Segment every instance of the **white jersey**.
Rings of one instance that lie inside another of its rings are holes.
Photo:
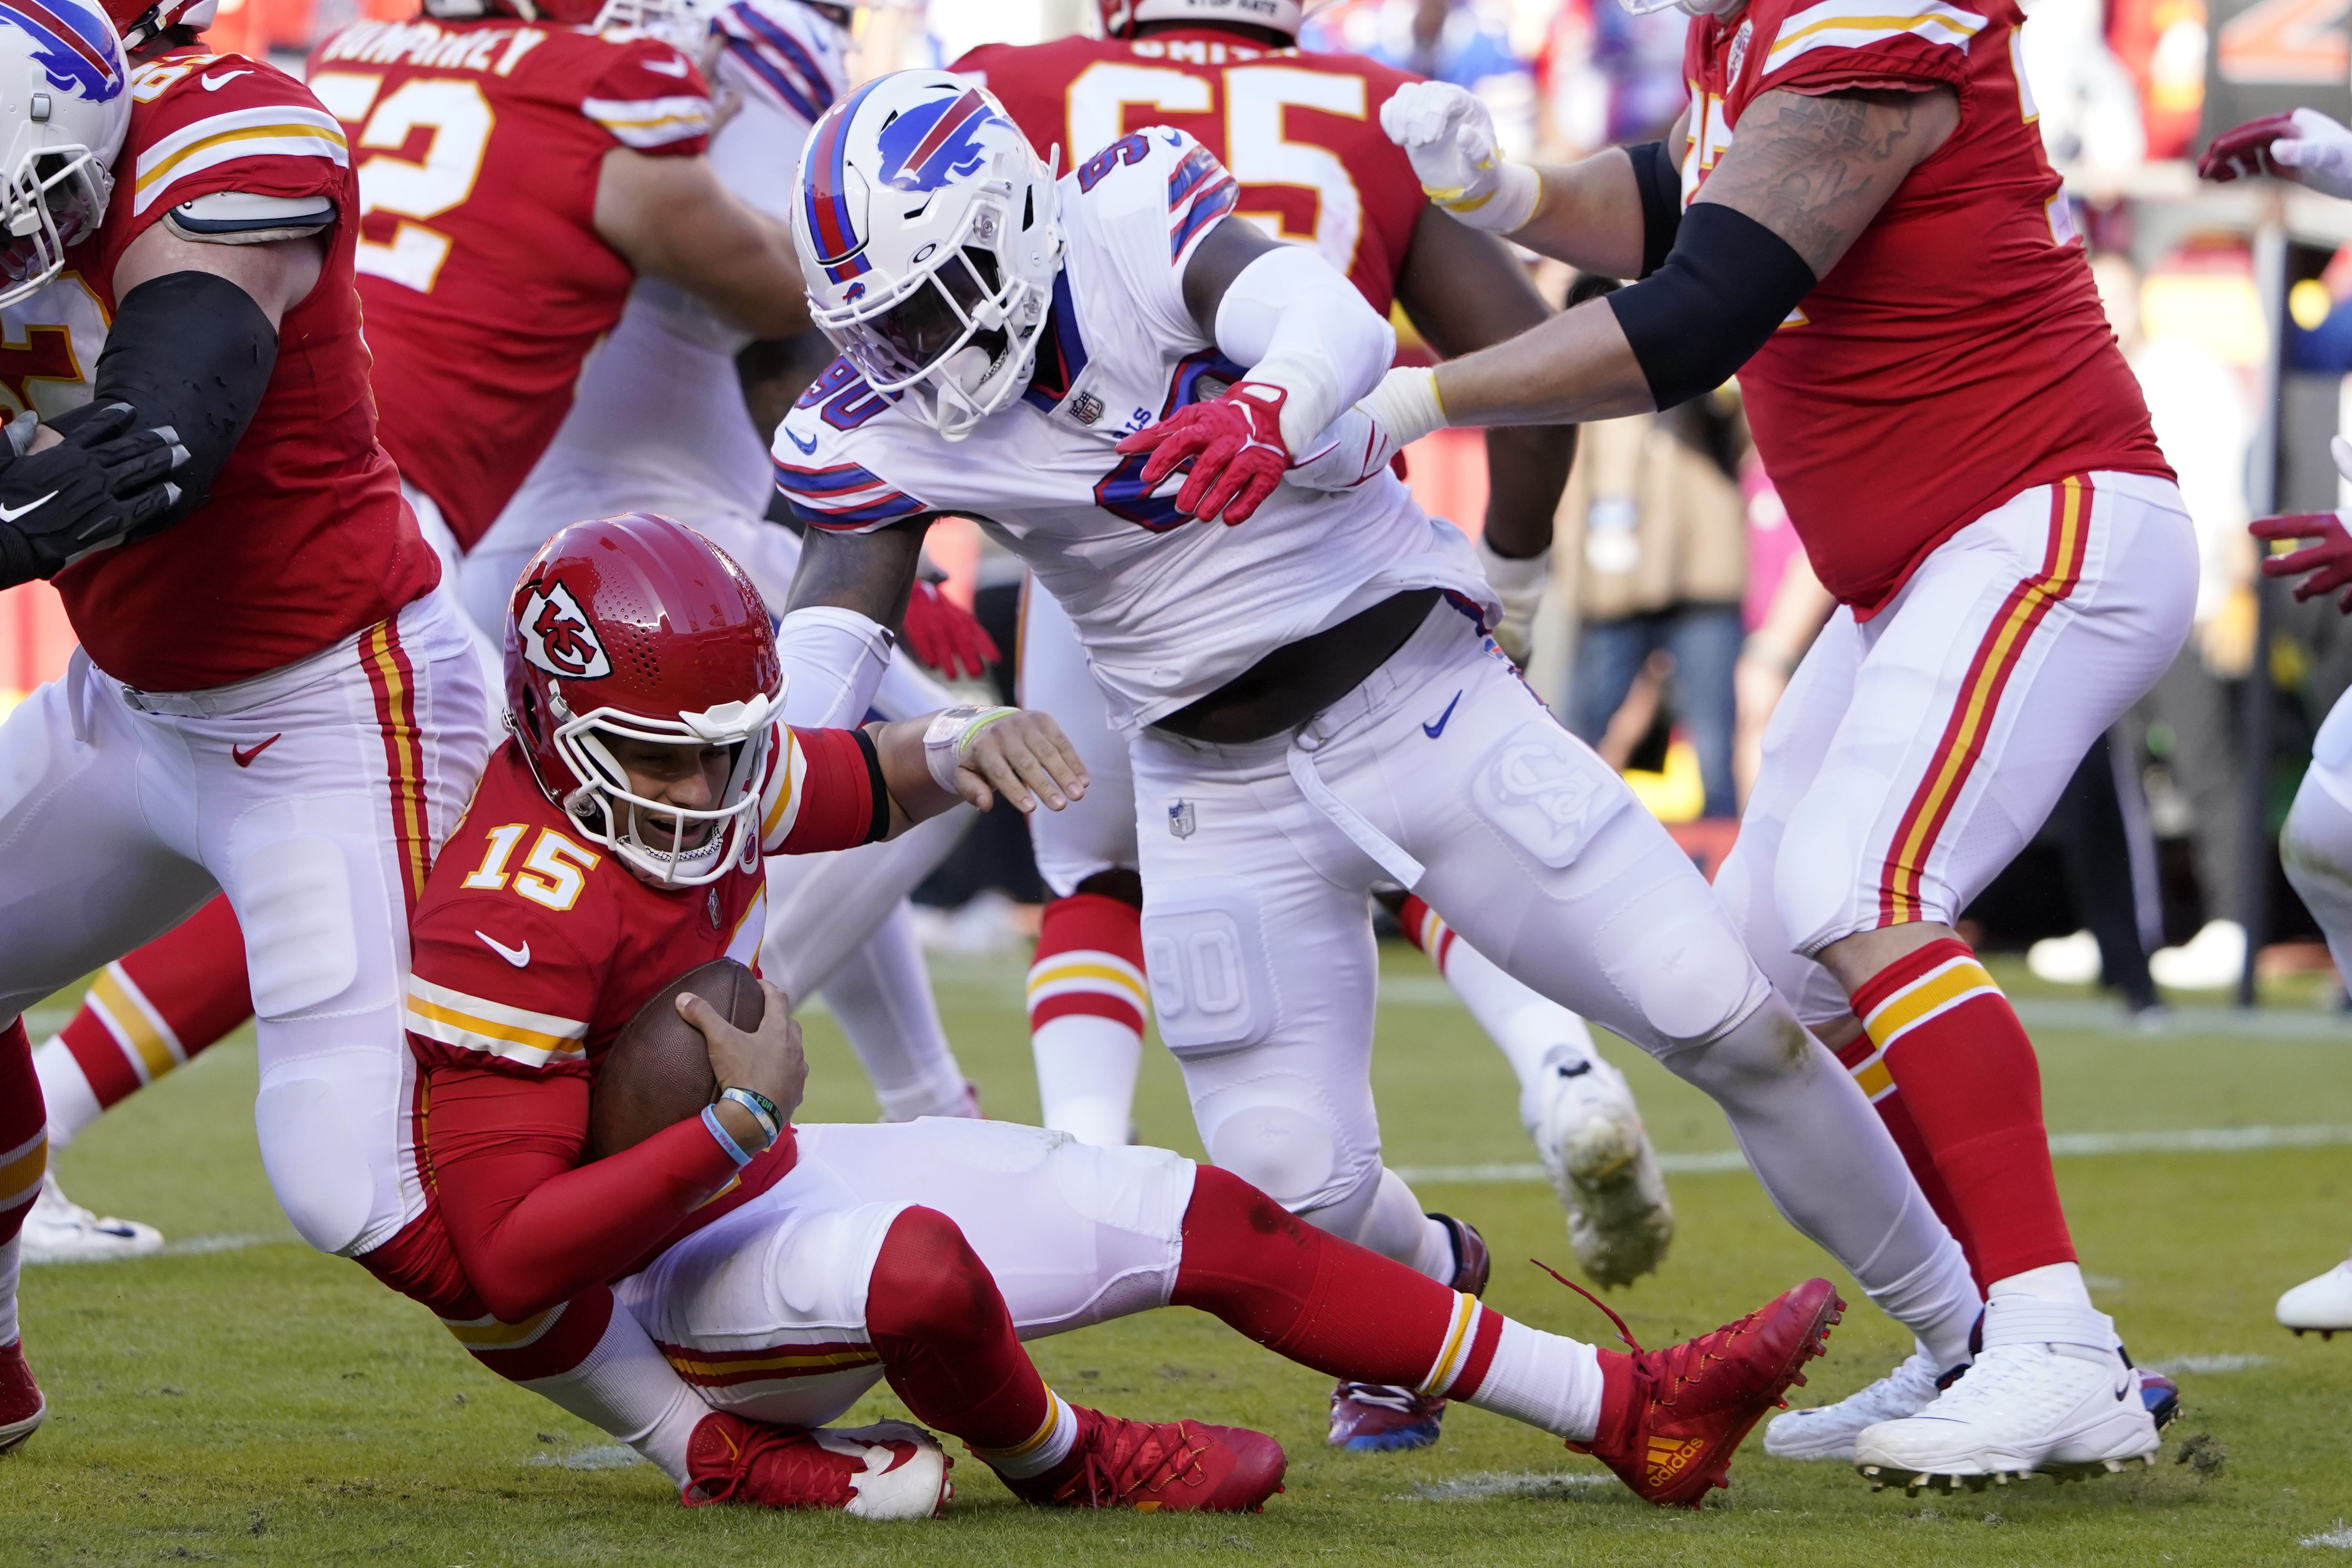
[[[585,363],[573,406],[553,440],[491,531],[496,547],[530,548],[571,521],[632,510],[654,510],[705,531],[764,515],[772,479],[767,455],[746,411],[734,360],[751,337],[681,289],[659,279],[642,277],[633,288],[621,321]],[[786,222],[801,147],[816,118],[846,89],[845,33],[801,0],[737,0],[711,15],[710,83],[718,98],[740,107],[712,141],[709,157],[721,182],[734,195]]]
[[[1233,208],[1238,186],[1208,149],[1181,132],[1158,126],[1123,138],[1072,171],[1056,187],[1066,248],[1035,375],[1020,399],[982,423],[965,442],[950,443],[873,392],[845,360],[818,378],[783,421],[775,441],[777,483],[800,518],[829,531],[863,531],[928,514],[969,515],[1019,556],[1069,613],[1121,729],[1149,724],[1212,692],[1268,654],[1408,588],[1439,586],[1492,611],[1492,596],[1465,536],[1449,523],[1428,518],[1392,474],[1338,494],[1285,485],[1240,527],[1187,519],[1172,506],[1181,473],[1147,493],[1138,479],[1146,458],[1118,455],[1114,443],[1190,403],[1219,395],[1243,374],[1200,331],[1182,299],[1183,270],[1200,238]]]

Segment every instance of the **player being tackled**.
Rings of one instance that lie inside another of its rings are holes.
[[[1842,1304],[1816,1279],[1714,1333],[1664,1352],[1610,1352],[1516,1323],[1469,1296],[1307,1224],[1234,1175],[1157,1149],[1090,1146],[1046,1130],[979,1121],[794,1127],[807,1069],[783,994],[714,962],[757,953],[761,857],[869,841],[961,800],[1055,807],[1084,793],[1086,774],[1048,718],[1014,710],[965,710],[854,731],[786,730],[773,717],[782,681],[764,607],[724,553],[675,522],[640,515],[575,525],[552,540],[516,588],[506,650],[512,731],[430,882],[415,917],[408,1037],[419,1068],[417,1136],[436,1224],[406,1238],[395,1283],[428,1298],[472,1347],[617,1324],[643,1330],[688,1389],[629,1440],[683,1472],[685,1499],[924,1517],[947,1500],[947,1458],[915,1427],[824,1428],[883,1378],[923,1424],[956,1436],[1024,1500],[1047,1506],[1250,1510],[1280,1488],[1283,1451],[1265,1435],[1190,1420],[1134,1421],[1070,1405],[1043,1384],[1021,1341],[1169,1304],[1205,1310],[1273,1351],[1327,1373],[1465,1401],[1540,1426],[1599,1458],[1652,1501],[1694,1505],[1819,1349]]]

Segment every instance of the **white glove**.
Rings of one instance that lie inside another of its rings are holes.
[[[2339,198],[2352,198],[2352,131],[2314,109],[2299,108],[2293,111],[2294,135],[2278,137],[2271,145],[2270,156],[2276,164],[2299,171],[2302,184]]]
[[[1534,169],[1501,157],[1491,115],[1475,95],[1458,86],[1434,81],[1403,85],[1381,106],[1381,121],[1383,132],[1406,153],[1429,200],[1467,226],[1506,235],[1522,227],[1534,216],[1541,184]]]
[[[1307,489],[1327,491],[1349,490],[1371,479],[1391,464],[1401,448],[1360,403],[1349,408],[1284,475],[1285,481]]]
[[[1502,618],[1493,636],[1514,661],[1524,666],[1530,649],[1533,623],[1549,577],[1550,553],[1549,547],[1534,557],[1524,559],[1507,558],[1495,552],[1482,534],[1473,546],[1485,574],[1502,608]]]

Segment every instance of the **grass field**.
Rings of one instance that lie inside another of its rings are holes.
[[[2060,1490],[2045,1479],[1958,1499],[1872,1495],[1848,1468],[1769,1461],[1755,1440],[1704,1512],[1668,1514],[1636,1503],[1593,1465],[1523,1427],[1456,1405],[1439,1447],[1415,1456],[1336,1455],[1321,1444],[1325,1384],[1187,1310],[1155,1313],[1034,1346],[1047,1377],[1075,1399],[1137,1415],[1191,1415],[1270,1430],[1290,1451],[1289,1489],[1257,1518],[1076,1516],[1026,1511],[968,1458],[949,1519],[913,1527],[678,1507],[661,1477],[573,1419],[482,1373],[422,1310],[294,1241],[270,1198],[252,1144],[250,1038],[219,1049],[89,1131],[58,1163],[77,1199],[163,1226],[174,1251],[138,1264],[26,1270],[26,1340],[52,1405],[48,1425],[0,1470],[0,1563],[1008,1563],[1165,1561],[1826,1564],[2352,1563],[2352,1345],[2293,1339],[2271,1321],[2276,1292],[2324,1268],[2352,1237],[2352,1131],[2319,1146],[2063,1157],[2058,1166],[2087,1274],[2139,1359],[2178,1371],[2187,1406],[2158,1468]],[[2352,1129],[2352,1039],[2305,1011],[2284,1037],[2038,1027],[2053,1133],[2116,1135],[2235,1127]],[[1376,1071],[1392,1164],[1453,1171],[1527,1163],[1507,1068],[1417,954],[1391,952]],[[1664,1271],[1612,1299],[1647,1343],[1664,1343],[1714,1325],[1829,1264],[1779,1221],[1744,1170],[1675,1176],[1680,1233]],[[1480,1182],[1418,1182],[1424,1202],[1475,1219],[1496,1248],[1496,1303],[1543,1327],[1605,1339],[1601,1315],[1521,1260],[1570,1261],[1549,1189],[1490,1170]],[[943,967],[940,997],[959,1049],[998,1115],[1034,1117],[1016,964]],[[1620,1046],[1660,1150],[1688,1156],[1731,1147],[1713,1107]],[[1843,1394],[1885,1370],[1906,1347],[1900,1334],[1858,1300],[1800,1399]],[[873,1099],[835,1030],[820,1016],[808,1030],[814,1071],[804,1120],[871,1118]],[[1139,1118],[1145,1139],[1197,1152],[1172,1064],[1151,1054]],[[2195,1433],[2218,1468],[2172,1462]],[[885,1393],[853,1419],[902,1414]]]

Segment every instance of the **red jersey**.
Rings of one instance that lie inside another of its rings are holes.
[[[1189,132],[1216,154],[1241,184],[1236,213],[1256,218],[1279,238],[1313,246],[1384,315],[1425,200],[1406,155],[1379,128],[1379,109],[1399,87],[1417,79],[1361,57],[1265,49],[1217,28],[1171,30],[1133,41],[1074,37],[1035,46],[985,45],[963,56],[951,69],[982,82],[1000,100],[1042,157],[1058,144],[1063,172],[1132,131],[1162,123]]]
[[[646,37],[614,38],[575,28],[493,20],[358,22],[328,37],[310,57],[309,83],[353,136],[363,207],[358,259],[385,443],[406,478],[436,503],[461,546],[476,542],[515,492],[565,417],[586,353],[618,321],[635,273],[596,234],[593,209],[604,156],[618,146],[650,155],[695,155],[705,150],[710,114],[707,90],[694,62],[667,44]]]
[[[2115,342],[2042,142],[2019,64],[2021,12],[2014,0],[1923,0],[1895,14],[1869,0],[1752,0],[1731,16],[1691,21],[1684,66],[1691,95],[1682,192],[1686,205],[1734,140],[1743,109],[1760,92],[1938,84],[1957,90],[1961,118],[1947,143],[1916,168],[1847,253],[1738,375],[1757,447],[1823,584],[1865,616],[1891,599],[1923,557],[1962,527],[2021,491],[2081,470],[2112,469],[2168,475],[2137,386]]]
[[[427,1213],[370,1260],[382,1279],[451,1317],[473,1318],[475,1295],[507,1323],[635,1271],[679,1238],[765,1191],[792,1169],[796,1152],[790,1133],[739,1172],[699,1121],[684,1121],[629,1150],[582,1166],[591,1089],[604,1051],[645,1002],[688,969],[724,956],[753,967],[765,926],[765,874],[755,863],[703,886],[657,889],[597,847],[541,791],[512,739],[493,755],[466,816],[443,849],[411,922],[412,968],[404,1024],[420,1074],[413,1134],[429,1196]],[[758,805],[764,853],[805,853],[862,845],[887,827],[877,763],[855,731],[783,731]]]
[[[391,616],[436,583],[440,567],[399,492],[397,474],[378,440],[353,272],[359,200],[341,130],[300,82],[262,62],[192,47],[167,52],[131,71],[131,115],[100,231],[68,254],[67,271],[29,300],[9,310],[8,343],[0,350],[0,405],[53,414],[84,403],[117,301],[112,274],[126,247],[175,205],[216,192],[333,200],[340,213],[318,285],[281,318],[275,367],[252,423],[214,481],[208,502],[175,527],[145,541],[91,555],[55,579],[77,635],[99,668],[139,689],[194,690],[246,679],[301,659]]]

